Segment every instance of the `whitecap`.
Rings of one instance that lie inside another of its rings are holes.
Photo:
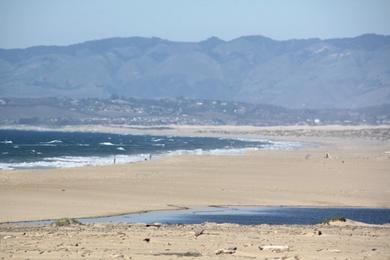
[[[38,145],[35,146],[43,146],[54,147],[57,145],[50,143],[41,143]]]
[[[16,169],[43,168],[68,168],[72,167],[95,166],[108,165],[116,163],[117,164],[121,164],[132,163],[146,160],[150,158],[149,154],[137,154],[133,155],[126,155],[90,156],[71,156],[51,157],[47,157],[38,161],[31,162],[5,163],[0,163],[0,169],[5,169],[9,170]],[[250,151],[277,149],[294,149],[302,146],[302,144],[295,142],[260,140],[247,139],[241,141],[260,142],[251,147],[243,148],[235,148],[227,147],[220,149],[210,149],[206,150],[202,149],[174,150],[153,154],[153,158],[162,158],[167,156],[184,155],[202,155],[225,156],[229,156],[240,155]],[[114,144],[110,142],[103,142],[99,145],[117,146],[116,150],[125,151],[126,149],[119,144]],[[153,146],[163,146],[166,144],[158,143],[154,143]],[[88,146],[88,144],[77,144],[80,146]],[[16,148],[19,146],[15,145],[13,146]]]
[[[3,140],[5,141],[1,141],[0,143],[7,144],[13,144],[13,141],[11,140]]]
[[[54,140],[46,142],[48,144],[61,143],[63,143],[63,141],[59,140]]]
[[[152,146],[158,146],[165,147],[165,144],[152,144]]]
[[[103,142],[98,144],[108,146],[113,146],[114,144],[110,142]]]

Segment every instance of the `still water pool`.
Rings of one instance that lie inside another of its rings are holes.
[[[84,223],[109,222],[146,223],[152,223],[157,222],[165,224],[197,224],[205,222],[228,223],[233,223],[246,225],[263,224],[319,224],[323,219],[340,216],[357,221],[374,224],[381,224],[390,223],[390,209],[386,208],[340,208],[306,207],[207,207],[209,208],[194,209],[155,211],[137,214],[130,214],[114,216],[93,218],[84,218],[79,220]]]

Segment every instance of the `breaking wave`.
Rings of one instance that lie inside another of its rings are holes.
[[[102,142],[98,144],[108,146],[114,146],[114,144],[110,142]]]
[[[240,155],[250,151],[278,149],[288,150],[300,147],[299,143],[293,142],[273,141],[261,139],[238,139],[203,137],[177,137],[169,136],[125,135],[101,133],[53,132],[47,132],[8,130],[0,130],[0,168],[9,170],[16,169],[47,168],[63,168],[106,165],[131,163],[153,159],[153,160],[168,156],[185,155],[202,155],[229,156]]]

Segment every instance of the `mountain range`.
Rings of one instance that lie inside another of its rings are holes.
[[[0,49],[0,98],[34,98],[53,97],[76,98],[108,98],[113,96],[143,98],[170,98],[183,97],[197,99],[236,101],[257,104],[267,104],[293,108],[357,108],[390,103],[390,36],[366,34],[352,38],[328,39],[298,39],[279,41],[261,36],[246,36],[227,41],[214,37],[198,42],[178,42],[155,38],[132,37],[97,40],[66,46],[39,46],[22,49]]]

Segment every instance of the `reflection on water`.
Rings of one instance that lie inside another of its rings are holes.
[[[206,222],[225,223],[232,223],[246,225],[269,224],[300,224],[307,225],[320,223],[325,219],[337,216],[372,224],[383,224],[390,223],[390,208],[327,208],[305,207],[207,207],[209,208],[158,211],[154,211],[143,213],[118,215],[114,216],[89,218],[79,218],[80,222],[85,223],[117,223],[121,222],[132,223],[141,223],[184,224],[198,224]],[[48,224],[53,221],[39,221],[17,222],[27,224]]]
[[[138,214],[133,214],[96,218],[89,218],[81,219],[83,223],[100,222],[117,222],[140,223],[152,223],[157,222],[167,224],[197,224],[205,222],[228,223],[233,223],[246,225],[259,224],[316,224],[327,218],[336,216],[340,216],[357,221],[374,224],[381,224],[390,223],[390,209],[372,208],[326,208],[304,207],[210,207],[208,208],[149,212]]]

